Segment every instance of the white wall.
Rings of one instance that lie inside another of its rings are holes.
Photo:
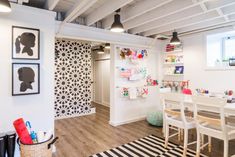
[[[179,37],[183,42],[183,46],[185,71],[184,80],[190,80],[190,87],[191,89],[202,88],[207,89],[213,92],[223,92],[226,90],[230,89],[235,90],[235,82],[234,84],[235,76],[235,71],[233,70],[211,70],[207,69],[206,64],[206,37],[208,34],[212,34],[224,32],[231,31],[231,29],[222,29],[218,30],[213,31],[196,34],[183,37]],[[164,42],[163,51],[164,49],[165,44]]]
[[[46,131],[49,129],[54,129],[54,46],[55,28],[55,24],[54,20],[55,14],[52,12],[29,7],[20,5],[12,4],[12,12],[8,14],[0,14],[0,42],[1,40],[0,53],[0,98],[1,102],[0,107],[0,132],[10,131],[14,129],[12,124],[15,119],[22,117],[26,120],[30,120],[33,129],[38,130]],[[41,33],[40,40],[40,61],[20,60],[11,60],[11,30],[13,25],[27,27],[36,28],[40,29]],[[12,81],[11,64],[14,63],[40,63],[40,94],[36,95],[18,96],[11,96]]]
[[[121,52],[118,52],[117,47],[135,48],[144,49],[143,47],[135,47],[119,45],[112,45],[111,48],[111,77],[112,75],[110,87],[111,97],[111,111],[110,124],[115,126],[144,119],[149,111],[153,111],[160,110],[161,108],[159,100],[159,90],[157,86],[150,86],[148,87],[149,91],[149,95],[145,98],[138,98],[134,100],[131,100],[127,98],[122,98],[120,93],[121,87],[127,85],[127,84],[132,85],[128,82],[124,82],[122,78],[120,80],[119,71],[116,67],[124,66],[125,68],[126,64],[125,62],[120,60],[119,53]],[[159,77],[159,61],[160,45],[156,45],[155,44],[156,48],[148,49],[148,56],[146,61],[145,62],[148,72],[152,77],[154,79],[158,79]]]

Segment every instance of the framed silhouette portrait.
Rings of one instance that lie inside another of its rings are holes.
[[[40,65],[37,63],[13,63],[12,66],[12,96],[24,95],[39,94],[40,92]]]
[[[12,59],[18,59],[35,60],[39,60],[40,58],[40,30],[38,29],[29,28],[16,26],[12,26]]]

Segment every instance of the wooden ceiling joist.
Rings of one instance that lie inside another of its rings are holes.
[[[117,10],[117,9],[121,8],[126,5],[133,1],[134,0],[109,0],[100,7],[96,9],[88,15],[87,15],[86,19],[86,23],[89,27],[90,26],[95,23],[111,14]]]
[[[174,0],[145,0],[143,1],[139,1],[137,2],[133,5],[123,8],[123,10],[121,12],[121,20],[122,22],[126,22],[132,19],[137,18],[141,15],[161,6],[170,2]],[[113,14],[109,16],[102,21],[104,29],[106,29],[110,28],[112,23],[113,23]]]
[[[74,6],[74,7],[69,10],[66,14],[64,22],[71,22],[81,15],[88,9],[98,1],[99,0],[88,0],[90,1],[84,0],[80,0],[82,1],[78,1]]]
[[[54,9],[59,2],[61,0],[47,0],[45,4],[45,8],[49,10],[54,10]]]

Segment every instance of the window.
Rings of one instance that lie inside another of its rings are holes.
[[[207,67],[228,67],[229,65],[229,59],[231,58],[235,58],[235,32],[229,32],[225,33],[212,35],[207,36]]]
[[[230,58],[235,58],[235,36],[231,36],[233,37],[227,37],[223,38],[222,53],[223,60],[228,60]]]

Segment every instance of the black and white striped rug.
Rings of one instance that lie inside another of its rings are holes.
[[[149,135],[151,136],[148,136],[120,146],[91,156],[89,157],[181,157],[183,153],[183,147],[179,145],[169,142],[168,147],[168,149],[164,148],[164,139],[157,137],[153,135]],[[187,152],[187,157],[195,157],[195,151],[188,149]],[[204,157],[204,155],[201,156]]]

